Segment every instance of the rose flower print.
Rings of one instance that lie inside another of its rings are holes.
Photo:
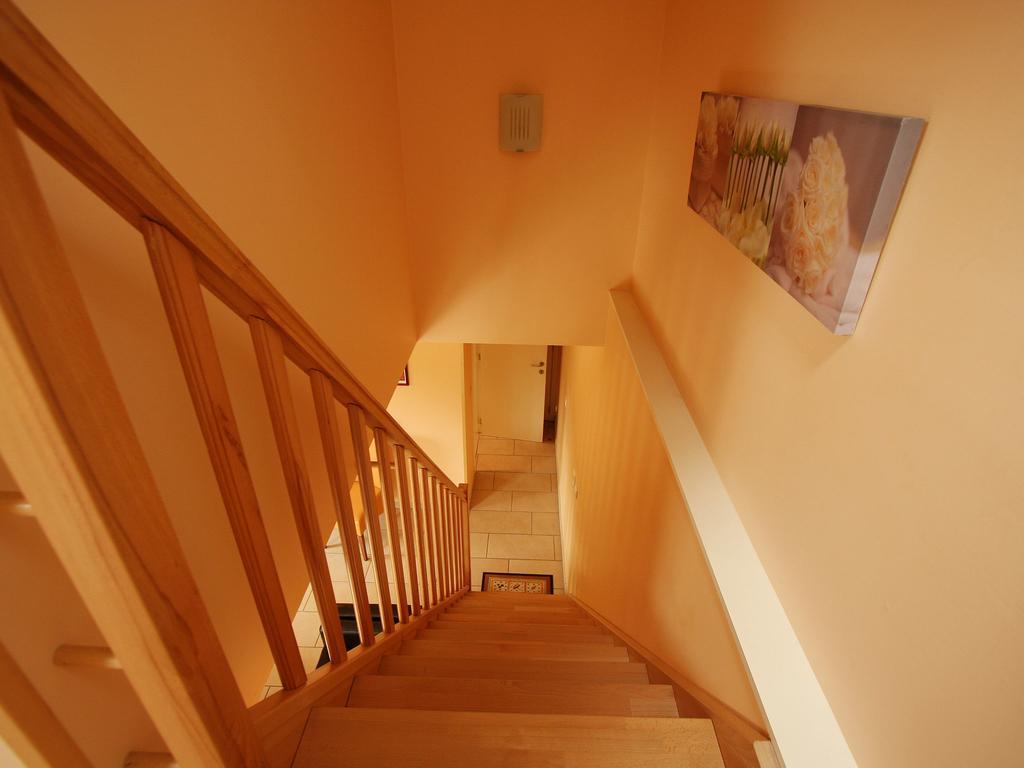
[[[789,194],[783,206],[780,222],[780,230],[785,240],[783,251],[783,263],[798,287],[806,294],[812,296],[821,295],[826,290],[829,274],[838,253],[847,243],[849,237],[847,207],[849,190],[846,182],[845,163],[834,134],[830,132],[823,136],[817,136],[811,141],[807,159],[802,168],[796,189]]]

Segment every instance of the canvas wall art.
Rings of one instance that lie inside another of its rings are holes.
[[[856,325],[925,124],[918,118],[890,116],[705,92],[701,98],[688,198],[688,205],[834,333],[851,334]]]

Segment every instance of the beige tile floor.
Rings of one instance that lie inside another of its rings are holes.
[[[473,590],[480,590],[483,571],[552,574],[555,594],[564,594],[554,452],[554,443],[538,443],[482,436],[478,446],[476,472],[470,519]],[[314,670],[324,644],[320,635],[320,620],[311,591],[308,586],[292,624],[306,672]],[[337,602],[353,602],[348,572],[338,532],[336,528],[327,544],[326,555]],[[379,602],[375,568],[370,561],[361,562],[370,602]],[[389,545],[384,541],[391,599],[396,600],[397,590]],[[281,689],[280,679],[275,668],[267,678],[264,697]],[[407,593],[412,591],[406,573]]]
[[[321,621],[311,589],[308,585],[293,621],[293,629],[306,673],[311,672],[316,666],[321,654],[323,643],[320,633]],[[327,543],[326,556],[337,603],[353,602],[348,570],[336,527]],[[379,602],[376,573],[371,561],[361,561],[360,566],[363,571],[370,603]],[[386,562],[389,575],[389,587],[393,602],[397,601],[397,587],[394,581],[394,570],[388,545],[385,541]],[[266,682],[264,697],[282,689],[277,669],[273,668]],[[407,594],[411,592],[411,585],[406,575]]]
[[[557,480],[553,442],[538,443],[494,437],[481,437],[478,444],[477,465],[470,516],[472,588],[480,591],[483,571],[552,574],[555,594],[564,594],[557,494]]]

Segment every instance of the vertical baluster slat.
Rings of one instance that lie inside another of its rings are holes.
[[[458,530],[457,565],[456,570],[459,588],[465,587],[465,571],[464,567],[465,557],[465,531],[463,523],[461,499],[460,495],[454,495],[454,516],[457,532]]]
[[[427,546],[425,524],[425,494],[421,494],[420,473],[418,469],[418,460],[413,456],[410,460],[411,468],[412,494],[415,511],[420,571],[422,599],[424,608],[433,604],[429,592],[427,569],[428,563]],[[425,490],[425,478],[423,486]]]
[[[440,601],[440,586],[438,582],[437,563],[437,552],[435,548],[434,504],[433,479],[428,470],[424,468],[422,473],[425,519],[429,555],[428,566],[431,584],[432,601],[435,605]]]
[[[337,663],[347,656],[319,525],[307,474],[296,413],[289,386],[281,336],[276,328],[261,318],[253,316],[249,318],[250,329],[279,455],[296,524],[300,545],[310,578],[311,586],[325,636],[325,643],[332,661]]]
[[[471,560],[472,556],[471,547],[471,537],[469,503],[467,489],[467,497],[462,500],[461,505],[461,512],[464,530],[464,562],[465,584],[472,589],[472,574]]]
[[[173,234],[154,222],[145,221],[143,231],[155,276],[196,414],[227,515],[271,653],[283,686],[290,690],[305,684],[306,677],[292,627],[291,620],[260,511],[255,489],[245,457],[226,382],[192,254]]]
[[[396,460],[396,469],[403,527],[405,533],[412,608],[413,615],[419,616],[421,609],[421,604],[418,592],[418,582],[416,550],[414,543],[414,529],[412,521],[413,514],[411,503],[409,484],[409,466],[404,446],[396,444],[395,448]]]
[[[379,596],[378,602],[383,630],[387,635],[395,630],[389,584],[380,523],[380,511],[376,499],[370,458],[365,411],[358,405],[353,403],[347,406],[349,414],[353,446],[355,450],[361,497],[365,512],[365,519],[371,535],[372,558],[376,577]]]
[[[444,496],[444,500],[446,539],[446,553],[447,557],[446,566],[446,571],[448,582],[449,592],[454,592],[456,588],[454,576],[454,553],[455,535],[451,511],[451,491],[446,486],[443,490]]]
[[[434,521],[438,555],[438,572],[439,592],[443,600],[448,597],[449,593],[445,570],[446,560],[446,541],[443,528],[443,485],[433,476],[432,481],[432,491],[435,513]]]
[[[374,432],[378,461],[378,468],[381,481],[382,497],[388,529],[392,561],[395,575],[398,604],[398,614],[400,623],[409,623],[409,610],[402,557],[402,530],[398,522],[399,517],[395,507],[396,497],[390,459],[391,455],[389,439],[384,429],[377,427]]]
[[[349,576],[355,613],[361,644],[365,647],[371,646],[375,640],[367,589],[358,544],[351,498],[349,494],[348,477],[345,467],[341,432],[338,424],[333,383],[325,374],[313,369],[309,374],[320,434],[339,527],[339,533]]]

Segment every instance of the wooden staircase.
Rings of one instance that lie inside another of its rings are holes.
[[[673,686],[650,683],[646,664],[632,661],[624,643],[591,620],[568,596],[469,593],[403,642],[397,652],[382,657],[376,666],[353,679],[345,705],[312,708],[293,763],[294,768],[381,765],[466,767],[473,766],[662,766],[707,768],[723,766],[714,730],[709,719],[679,717]]]

